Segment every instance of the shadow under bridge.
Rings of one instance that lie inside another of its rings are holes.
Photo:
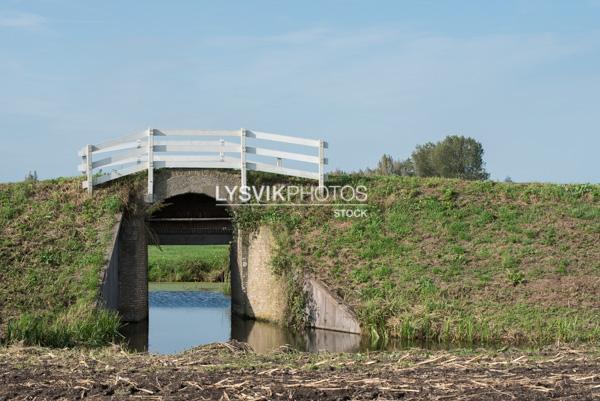
[[[146,223],[150,230],[149,242],[162,245],[210,245],[229,244],[233,238],[233,228],[232,221],[227,204],[216,200],[208,195],[193,193],[180,194],[164,200],[152,214],[146,219]]]

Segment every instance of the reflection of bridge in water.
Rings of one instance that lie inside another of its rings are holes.
[[[300,333],[292,332],[274,324],[258,321],[232,317],[232,327],[231,338],[240,341],[248,343],[255,351],[263,353],[285,345],[289,345],[294,348],[299,350],[313,352],[325,351],[332,352],[359,352],[361,345],[361,336],[358,334],[312,328]]]
[[[308,329],[304,332],[293,332],[275,324],[247,319],[236,315],[231,315],[231,339],[248,343],[256,352],[265,353],[284,346],[288,346],[301,351],[316,352],[322,351],[335,352],[358,352],[365,345],[361,343],[362,337],[358,334],[319,329]],[[148,351],[149,341],[149,322],[146,320],[141,322],[131,323],[124,327],[123,334],[127,340],[128,346],[133,350],[141,352]]]

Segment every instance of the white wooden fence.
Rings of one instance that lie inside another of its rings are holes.
[[[247,186],[247,170],[260,171],[317,180],[321,188],[324,184],[324,166],[327,162],[324,152],[327,147],[326,141],[273,134],[244,129],[227,131],[203,130],[150,129],[97,145],[88,145],[79,152],[83,162],[78,169],[88,177],[82,184],[91,193],[94,186],[144,170],[148,170],[148,195],[153,196],[153,178],[155,169],[166,168],[210,168],[237,169],[241,171],[241,186]],[[282,144],[295,145],[295,149],[303,147],[304,153],[279,150],[272,148]],[[301,167],[290,168],[284,166],[284,160],[292,161]],[[264,159],[259,162],[255,156]],[[271,159],[275,163],[264,162]]]

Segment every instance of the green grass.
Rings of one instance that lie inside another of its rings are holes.
[[[253,229],[262,224],[272,227],[278,244],[272,267],[288,279],[288,315],[292,323],[301,324],[305,302],[300,283],[305,274],[315,274],[355,309],[366,332],[383,341],[391,337],[432,342],[544,344],[550,342],[600,342],[600,246],[600,185],[517,184],[393,177],[331,176],[331,185],[362,184],[368,187],[368,218],[335,218],[331,208],[240,208],[235,220],[242,228]],[[23,341],[29,344],[57,346],[105,344],[117,335],[118,316],[97,308],[100,276],[116,213],[126,206],[129,188],[127,179],[96,190],[92,198],[81,190],[79,179],[55,180],[0,185],[0,339],[5,342]],[[227,269],[228,247],[204,248],[163,247],[163,251],[150,248],[150,279],[163,281],[190,280],[212,281]],[[270,177],[257,177],[266,184]]]
[[[330,176],[329,185],[362,184],[368,188],[368,218],[335,218],[332,208],[289,208],[279,207],[239,209],[236,219],[240,226],[251,230],[262,224],[270,225],[277,237],[277,253],[273,261],[274,269],[292,278],[314,273],[355,309],[365,330],[383,339],[389,337],[436,342],[475,343],[515,343],[544,344],[550,342],[600,342],[600,289],[597,284],[600,271],[600,185],[517,184],[467,181],[435,178],[367,177],[354,176]],[[290,292],[292,299],[288,300],[290,321],[302,320],[302,300],[297,293]]]
[[[193,281],[214,282],[223,282],[228,277],[229,267],[229,245],[191,245],[187,246],[173,245],[166,246],[149,246],[149,281],[154,282],[189,282]]]
[[[81,187],[81,180],[72,178],[9,184],[0,184],[0,343],[23,341],[27,344],[62,347],[79,345],[94,346],[108,343],[118,337],[119,319],[116,314],[97,307],[100,284],[100,269],[104,266],[106,255],[117,213],[123,209],[129,201],[129,192],[136,181],[134,176],[131,180],[122,180],[110,186],[96,189],[92,198]],[[224,272],[228,270],[229,250],[227,246],[180,247],[167,245],[161,250],[150,246],[150,279],[158,281],[223,281]]]
[[[55,346],[88,345],[106,344],[117,335],[119,320],[117,315],[95,307],[99,296],[100,270],[105,262],[106,251],[111,239],[111,230],[116,221],[116,213],[122,209],[127,192],[125,183],[115,185],[109,189],[98,189],[91,198],[82,190],[80,179],[58,179],[46,181],[0,184],[0,341],[5,342],[23,341],[27,344]]]

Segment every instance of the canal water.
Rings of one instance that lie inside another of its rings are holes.
[[[149,333],[148,348],[150,352],[165,353],[174,353],[202,344],[226,341],[230,338],[231,326],[230,297],[219,291],[150,291],[149,296]]]
[[[122,331],[130,347],[135,350],[161,354],[172,354],[200,345],[218,342],[223,342],[233,339],[248,343],[257,352],[267,352],[285,345],[303,351],[357,352],[366,347],[360,335],[313,329],[298,333],[277,325],[243,319],[231,313],[231,297],[223,292],[223,287],[209,283],[187,283],[165,284],[151,283],[149,295],[149,321],[125,326]]]

